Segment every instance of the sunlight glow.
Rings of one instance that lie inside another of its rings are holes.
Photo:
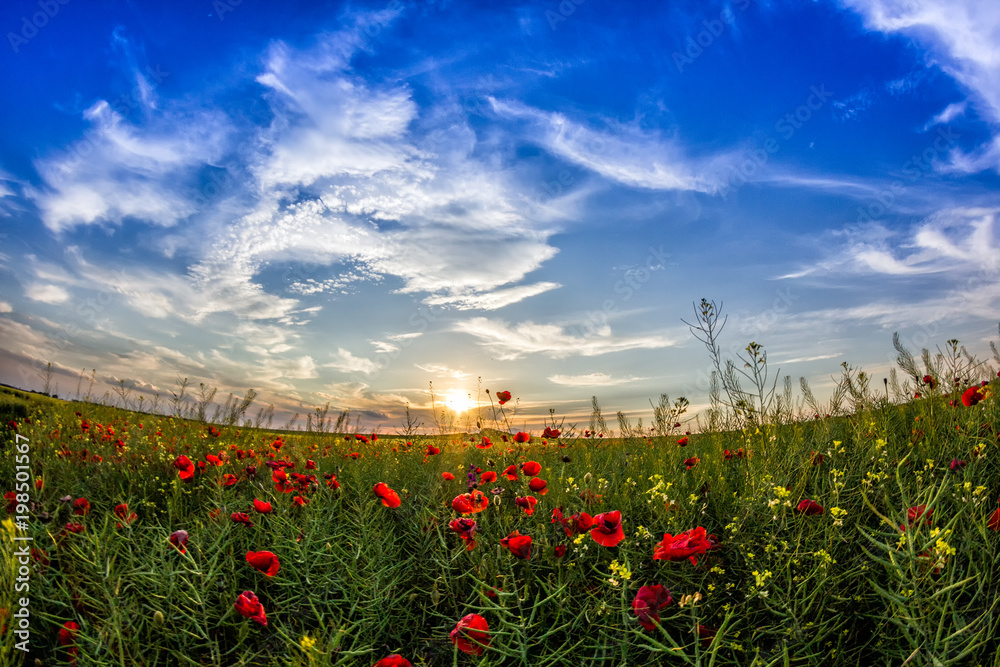
[[[444,397],[446,403],[448,407],[456,412],[464,412],[475,407],[475,402],[468,393],[457,389],[453,389],[445,392]]]

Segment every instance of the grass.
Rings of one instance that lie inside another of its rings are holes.
[[[476,436],[384,438],[366,444],[346,434],[285,433],[280,451],[272,447],[277,432],[208,424],[4,390],[0,405],[30,445],[31,479],[41,479],[42,490],[32,490],[29,534],[50,562],[34,563],[30,578],[31,652],[24,663],[65,664],[74,656],[58,641],[62,624],[75,620],[78,665],[370,665],[395,652],[417,665],[999,665],[1000,535],[988,527],[999,493],[996,380],[991,395],[973,407],[953,405],[961,391],[925,390],[926,397],[896,405],[868,394],[850,415],[761,425],[694,435],[683,448],[674,436],[647,437],[630,428],[626,437],[502,443],[479,450]],[[529,493],[526,476],[484,484],[491,505],[478,515],[477,546],[470,551],[450,528],[453,497],[466,491],[469,466],[498,472],[529,459],[539,462],[549,490],[529,517],[514,500]],[[556,506],[565,513],[621,511],[625,539],[615,547],[602,547],[587,533],[571,539],[550,519]],[[700,526],[719,540],[696,564],[652,559],[660,539]],[[318,480],[302,507],[277,489],[265,461],[286,458]],[[474,612],[490,623],[490,644],[480,657],[459,652],[448,636],[460,618]],[[665,585],[673,596],[653,631],[643,629],[631,607],[640,585]],[[183,483],[173,462],[182,454],[197,462],[222,451],[228,459]],[[254,591],[267,611],[267,627],[240,615],[233,604],[245,590]],[[246,551],[272,550],[282,565],[269,579],[246,563]],[[530,560],[518,559],[499,543],[515,529],[533,538]],[[4,665],[22,659],[9,617],[0,655]],[[386,482],[402,499],[398,508],[385,507],[372,492],[376,482]],[[2,564],[13,582],[17,567],[7,522]],[[120,528],[113,509],[122,502],[139,518]],[[2,460],[14,461],[15,431],[4,430]],[[808,517],[795,509],[804,498],[821,504],[825,512]],[[168,544],[169,534],[189,531],[186,555]],[[2,466],[0,490],[15,489],[14,465]],[[14,612],[18,595],[5,583],[0,606]],[[77,516],[64,496],[89,500],[89,514]],[[250,510],[253,528],[231,522],[229,513]],[[253,499],[271,501],[273,514],[254,514]],[[922,505],[926,514],[907,528],[908,509]],[[81,533],[61,534],[70,521],[85,526]],[[220,483],[227,472],[240,478],[231,488]],[[427,456],[429,443],[442,453]]]

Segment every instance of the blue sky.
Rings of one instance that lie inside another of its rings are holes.
[[[997,331],[1000,140],[1000,7],[983,0],[613,3],[602,0],[527,3],[434,1],[350,3],[207,0],[170,2],[7,1],[0,11],[4,40],[0,81],[9,103],[0,106],[0,382],[39,389],[39,368],[51,361],[61,395],[74,397],[81,369],[96,369],[101,387],[123,380],[148,397],[168,395],[179,375],[220,388],[219,397],[253,388],[284,417],[325,403],[357,411],[367,429],[395,430],[405,403],[426,411],[429,381],[442,398],[509,389],[520,400],[517,422],[533,427],[551,408],[584,422],[594,394],[608,415],[646,416],[660,392],[705,406],[708,357],[681,321],[701,297],[722,301],[730,319],[721,341],[728,354],[758,340],[781,375],[806,376],[822,396],[844,360],[881,378],[891,366],[893,331],[917,350],[955,337],[981,356]]]

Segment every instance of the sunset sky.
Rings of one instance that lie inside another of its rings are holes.
[[[97,369],[99,395],[120,379],[146,395],[168,396],[178,376],[219,387],[218,399],[253,388],[279,413],[275,425],[324,403],[357,411],[366,430],[394,431],[408,401],[428,424],[429,381],[442,398],[509,389],[519,402],[517,424],[536,428],[551,407],[584,426],[593,394],[611,419],[618,409],[646,421],[660,393],[706,405],[708,357],[682,321],[702,297],[722,302],[730,319],[721,339],[727,356],[757,340],[780,375],[805,376],[823,397],[845,361],[883,378],[892,364],[894,331],[915,351],[955,337],[982,358],[997,335],[1000,255],[1000,4],[981,0],[888,0],[614,3],[604,0],[531,2],[323,2],[11,0],[2,4],[0,166],[0,382],[38,390],[44,363],[52,362],[60,396],[75,398],[81,369]]]

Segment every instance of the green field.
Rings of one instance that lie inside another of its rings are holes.
[[[21,444],[31,471],[26,533],[16,529],[16,497],[4,515],[2,608],[9,610],[2,642],[2,664],[19,664],[16,610],[19,596],[29,596],[30,652],[23,664],[150,665],[370,665],[397,652],[414,665],[1000,665],[1000,541],[996,371],[980,365],[978,376],[922,387],[922,398],[894,404],[845,367],[842,401],[835,413],[693,434],[680,446],[684,428],[653,436],[623,421],[617,437],[531,438],[529,443],[504,442],[497,430],[484,450],[480,434],[401,437],[311,432],[284,433],[210,424],[5,390],[1,491],[15,490],[15,448]],[[620,512],[624,538],[613,547],[552,519],[557,507],[564,516]],[[499,478],[479,485],[490,503],[477,514],[473,548],[448,524],[461,516],[452,505],[456,496],[470,492],[470,469],[477,484],[489,470]],[[711,537],[693,557],[653,558],[664,538],[702,527]],[[463,653],[449,637],[460,618],[479,614],[489,626],[485,649],[465,637]],[[632,604],[641,586],[668,588],[671,598],[655,618],[637,615]],[[17,536],[31,536],[33,552],[28,594],[15,591]],[[266,625],[241,614],[235,603],[244,591],[254,592],[266,615]],[[246,552],[271,551],[281,564],[272,577],[249,565]],[[968,407],[961,398],[988,370],[994,379]],[[546,493],[532,489],[522,462],[538,462]],[[381,482],[398,494],[398,507],[387,507],[373,490]],[[169,541],[178,529],[188,533],[184,554]],[[190,480],[182,480],[183,455],[191,461]],[[267,515],[254,509],[254,499],[272,504]],[[286,461],[285,478],[267,462]],[[252,526],[232,520],[245,511]],[[517,481],[502,474],[513,464]]]

